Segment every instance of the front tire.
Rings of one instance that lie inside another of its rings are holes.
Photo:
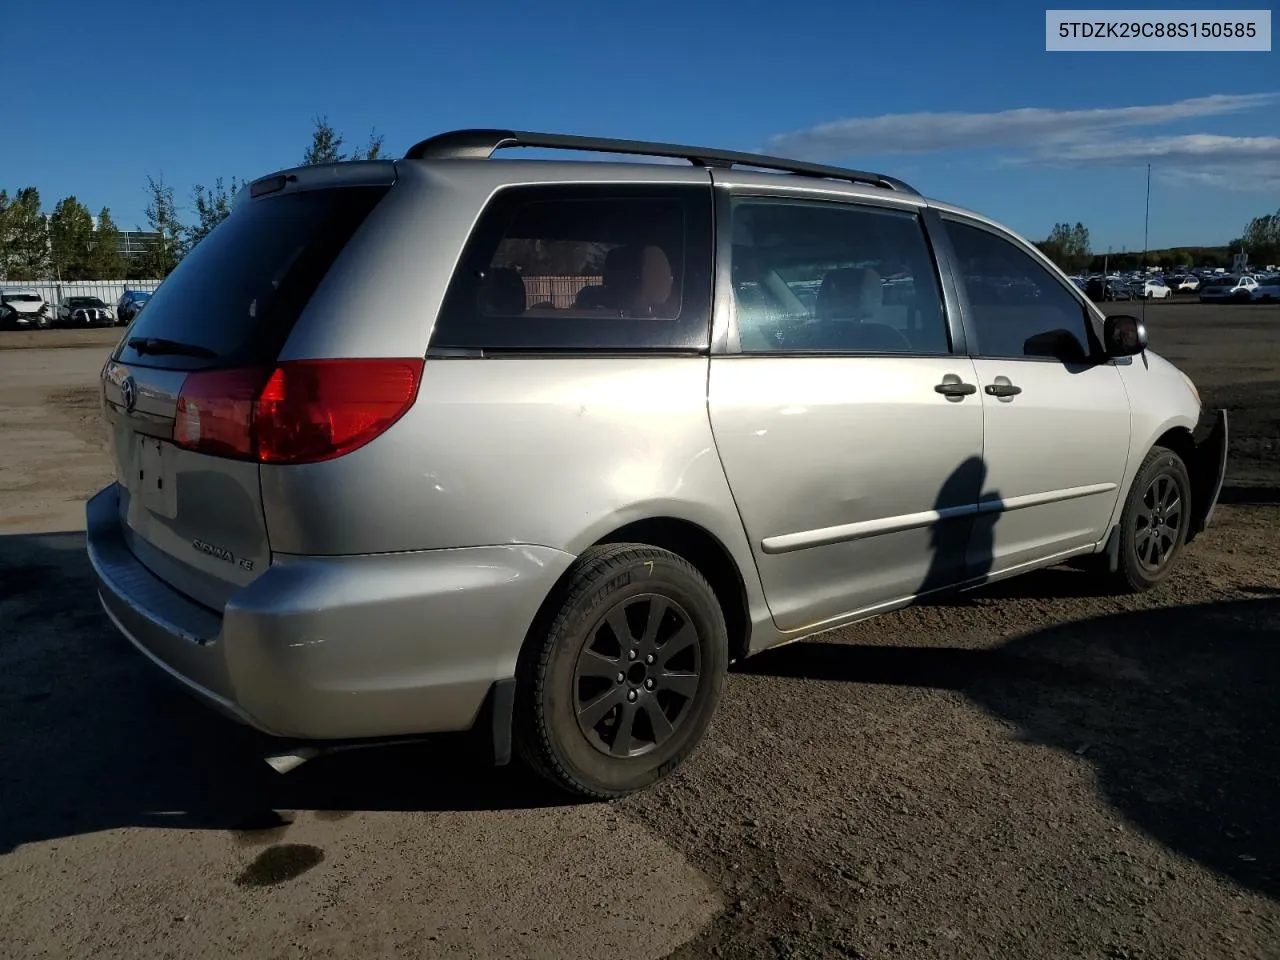
[[[591,549],[576,561],[528,639],[518,670],[514,739],[518,754],[534,770],[560,788],[587,799],[612,799],[649,786],[671,773],[692,753],[706,732],[727,676],[728,638],[722,610],[711,587],[697,569],[675,553],[641,544],[616,544]]]
[[[1185,542],[1191,517],[1191,485],[1187,468],[1178,454],[1167,448],[1156,446],[1149,452],[1136,475],[1120,519],[1120,535],[1118,568],[1113,576],[1114,585],[1123,592],[1135,593],[1151,589],[1167,578]]]

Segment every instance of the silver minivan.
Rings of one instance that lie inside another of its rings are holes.
[[[167,278],[104,365],[101,385],[117,479],[87,503],[88,550],[106,614],[139,651],[208,705],[281,740],[272,758],[281,769],[327,748],[446,731],[478,730],[502,764],[515,754],[569,792],[604,799],[648,786],[677,767],[704,735],[733,660],[931,597],[1071,560],[1097,568],[1100,589],[1143,590],[1164,580],[1180,550],[1209,523],[1226,468],[1226,415],[1204,409],[1190,379],[1150,350],[1138,319],[1105,316],[1034,246],[983,216],[930,200],[889,176],[699,147],[472,129],[427,138],[401,158],[287,169],[243,188],[230,215]],[[491,158],[504,146],[580,152],[589,161]],[[617,162],[624,154],[690,162]]]

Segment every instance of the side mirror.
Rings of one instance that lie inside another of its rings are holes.
[[[1126,315],[1107,316],[1104,326],[1104,346],[1108,357],[1121,357],[1137,355],[1144,352],[1148,345],[1148,338],[1145,326],[1138,318]]]

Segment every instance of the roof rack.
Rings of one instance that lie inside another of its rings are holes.
[[[807,176],[868,184],[918,196],[920,192],[903,181],[886,175],[751,153],[719,150],[675,144],[496,129],[467,129],[441,133],[418,142],[406,152],[405,159],[488,159],[497,149],[517,147],[545,148],[684,159],[697,166],[716,168],[747,166]]]

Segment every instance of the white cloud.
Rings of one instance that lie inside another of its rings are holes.
[[[1088,141],[1060,144],[1050,151],[1040,151],[1012,161],[1020,165],[1064,166],[1135,166],[1149,164],[1165,179],[1181,182],[1249,190],[1280,187],[1280,137],[1247,137],[1194,134],[1192,135]]]
[[[987,113],[914,113],[843,119],[770,138],[768,151],[811,160],[839,160],[862,154],[928,153],[946,150],[1035,147],[1049,142],[1069,143],[1093,137],[1105,132],[1236,113],[1280,102],[1280,92],[1234,95],[1213,95],[1165,104],[1073,110],[1026,108]]]

